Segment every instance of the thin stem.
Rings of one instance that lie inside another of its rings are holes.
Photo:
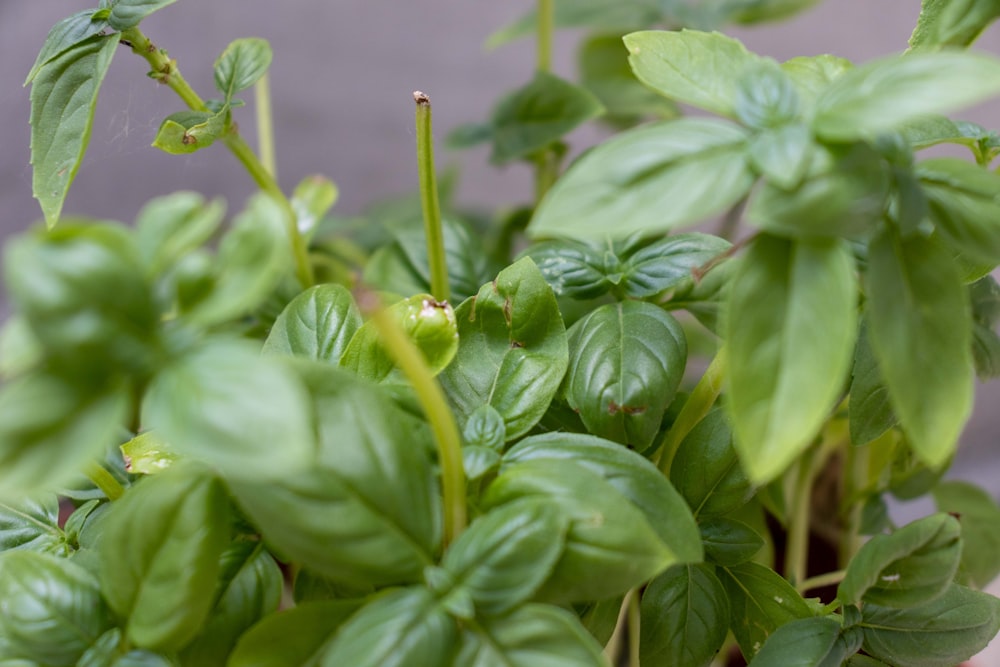
[[[260,189],[272,195],[287,210],[287,228],[296,266],[296,275],[305,288],[315,283],[305,241],[299,231],[293,209],[271,173],[261,162],[233,125],[219,138],[243,165]],[[132,50],[147,61],[151,68],[150,76],[173,90],[191,110],[208,111],[205,101],[190,87],[178,68],[176,62],[168,57],[165,51],[156,47],[136,26],[121,32],[121,41],[131,46]]]
[[[257,124],[258,147],[260,154],[260,160],[263,166],[273,178],[277,178],[275,148],[273,126],[273,118],[269,78],[269,74],[265,73],[255,85],[255,104]]]
[[[846,570],[842,569],[826,573],[805,579],[801,583],[798,587],[799,592],[803,592],[832,585],[838,584],[843,580],[846,575]]]
[[[807,571],[810,524],[811,497],[813,477],[813,461],[814,453],[811,448],[799,458],[798,476],[792,500],[793,510],[788,529],[788,539],[785,556],[786,577],[798,590],[801,583],[806,579]]]
[[[432,121],[432,111],[429,97],[422,92],[416,90],[413,94],[416,105],[415,119],[417,139],[417,151],[420,192],[427,242],[430,271],[431,293],[436,300],[444,302],[450,298],[450,290],[444,248],[443,231],[436,176],[433,148]]]
[[[444,514],[444,541],[446,545],[459,536],[467,524],[466,486],[459,431],[442,391],[430,372],[419,350],[380,304],[375,292],[361,291],[357,295],[357,301],[363,311],[370,313],[371,320],[378,332],[381,342],[412,385],[434,433],[441,471]]]
[[[539,205],[558,177],[559,165],[560,160],[555,152],[551,147],[543,150],[535,159],[535,205]]]
[[[538,29],[537,40],[537,70],[547,72],[551,70],[552,56],[552,41],[554,29],[554,0],[538,0],[538,18],[537,25]]]
[[[632,594],[629,599],[628,614],[628,627],[629,667],[640,667],[640,644],[641,620],[640,597],[637,589],[633,589]]]
[[[842,492],[842,498],[851,502],[850,508],[846,513],[842,535],[839,544],[838,561],[841,567],[846,567],[860,547],[860,530],[863,508],[858,495],[859,490],[865,483],[868,473],[868,467],[869,447],[856,447],[848,442],[845,447],[844,478],[844,488]]]
[[[105,494],[109,500],[114,501],[118,499],[123,495],[125,491],[121,484],[102,466],[93,462],[86,464],[85,471],[86,476]]]
[[[726,350],[724,346],[719,348],[714,358],[697,384],[669,430],[660,449],[658,465],[665,476],[669,477],[672,462],[681,443],[698,422],[702,420],[712,407],[721,392],[723,379],[727,368]]]
[[[636,589],[631,589],[625,596],[622,602],[614,631],[604,649],[603,654],[609,663],[613,665],[618,663],[618,658],[621,653],[623,640],[629,620],[629,615],[633,596],[637,593]]]

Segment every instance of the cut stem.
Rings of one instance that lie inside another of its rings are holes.
[[[123,495],[125,491],[122,485],[102,466],[93,462],[89,462],[86,466],[84,471],[86,475],[105,495],[109,500],[113,501],[117,500]]]
[[[272,178],[276,179],[277,175],[276,168],[276,158],[273,127],[273,118],[269,77],[269,73],[264,73],[255,85],[255,108],[256,112],[258,144],[260,155],[260,160],[263,166]]]
[[[432,113],[429,96],[416,90],[413,94],[416,105],[415,119],[417,140],[417,152],[421,202],[422,206],[430,270],[430,283],[431,293],[437,301],[448,301],[450,297],[450,290],[445,256],[443,232],[433,150]]]

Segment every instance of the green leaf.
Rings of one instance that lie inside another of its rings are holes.
[[[68,555],[69,547],[59,525],[59,506],[58,497],[53,494],[46,494],[32,498],[28,497],[11,502],[0,501],[0,552],[20,549],[54,554],[63,556]]]
[[[839,667],[847,657],[845,647],[837,642],[841,629],[841,624],[833,618],[828,616],[796,620],[783,625],[777,629],[750,662],[750,667]]]
[[[904,240],[896,239],[888,232],[874,238],[870,246],[866,280],[867,310],[871,343],[887,386],[892,406],[916,454],[930,467],[939,467],[954,453],[958,438],[971,410],[973,389],[973,371],[971,349],[971,324],[967,295],[953,261],[946,251],[932,239],[914,236]]]
[[[1000,61],[984,55],[960,52],[943,52],[889,57],[873,61],[844,73],[818,96],[812,129],[823,139],[834,141],[870,138],[881,132],[894,129],[923,115],[953,111],[986,99],[1000,92]]]
[[[666,408],[673,399],[684,373],[687,357],[687,343],[680,325],[671,315],[655,305],[638,301],[627,301],[597,308],[570,328],[567,333],[570,352],[570,361],[563,387],[567,402],[580,416],[590,433],[643,451],[649,447],[659,430]]]
[[[951,667],[969,658],[984,648],[995,636],[1000,628],[1000,599],[953,584],[945,594],[925,604],[905,609],[893,609],[867,603],[863,610],[864,649],[868,654],[885,662],[893,667]]]
[[[219,91],[225,95],[226,102],[230,101],[233,95],[254,85],[268,70],[273,56],[271,48],[267,40],[259,38],[241,38],[231,42],[217,59],[214,68],[215,85]]]
[[[423,588],[396,589],[381,595],[366,605],[344,624],[318,662],[318,667],[338,667],[349,665],[356,667],[426,667],[430,665],[447,665],[458,639],[458,628],[431,593]]]
[[[774,21],[787,18],[816,4],[819,0],[730,0],[724,4],[730,5],[729,12],[729,20],[740,24],[750,24],[767,21]]]
[[[961,529],[957,520],[947,514],[939,513],[913,522],[888,535],[876,535],[866,542],[849,563],[845,577],[838,587],[838,599],[847,604],[864,603],[896,608],[909,607],[932,600],[946,591],[957,571],[962,550]]]
[[[504,466],[536,460],[568,461],[595,472],[644,513],[649,523],[668,547],[672,550],[680,562],[696,562],[702,559],[701,543],[697,528],[681,497],[649,460],[637,453],[614,443],[590,435],[563,433],[551,433],[526,437],[504,455]]]
[[[131,474],[154,474],[167,469],[180,459],[174,450],[153,431],[145,431],[120,446],[125,470]]]
[[[132,650],[123,655],[122,632],[120,628],[113,628],[102,635],[98,640],[81,658],[75,667],[174,667],[174,663],[161,655],[143,650]]]
[[[798,117],[800,104],[798,95],[792,79],[773,61],[762,61],[745,67],[736,84],[734,112],[737,119],[746,126],[756,129],[779,128],[792,122]]]
[[[897,420],[892,410],[889,394],[869,338],[867,321],[863,319],[857,339],[848,406],[851,441],[856,446],[863,446],[877,439],[896,424]]]
[[[910,38],[909,43],[911,49],[917,51],[935,50],[944,47],[966,47],[972,44],[987,27],[1000,16],[1000,5],[993,0],[923,0],[917,25]]]
[[[538,599],[555,602],[597,600],[620,594],[652,577],[678,560],[659,537],[643,514],[618,491],[598,474],[572,461],[530,460],[509,466],[490,484],[483,497],[483,506],[488,509],[526,498],[538,498],[558,508],[570,520],[565,549],[551,576],[538,593]]]
[[[11,314],[0,328],[0,379],[9,380],[25,373],[41,364],[44,354],[39,343],[35,338],[25,318],[16,314]]]
[[[163,473],[148,477],[130,489],[112,508],[103,522],[99,545],[101,590],[113,610],[126,622],[127,639],[135,646],[156,651],[177,651],[199,633],[214,604],[216,580],[220,570],[220,559],[229,537],[229,503],[222,485],[217,479],[194,467],[178,465]]]
[[[455,667],[492,667],[499,664],[508,667],[600,667],[606,664],[599,644],[591,637],[570,612],[549,605],[529,604],[519,608],[507,616],[485,619],[477,624],[476,628],[466,630],[461,639],[461,647],[454,663]]]
[[[613,263],[615,272],[619,270],[617,257],[608,257],[609,252],[602,254],[597,248],[582,242],[570,239],[550,240],[531,245],[520,257],[530,257],[557,296],[565,296],[575,299],[589,299],[599,297],[615,287],[608,273],[608,262]]]
[[[752,562],[733,567],[719,569],[719,575],[730,601],[730,626],[744,656],[749,660],[762,648],[771,634],[788,622],[813,616],[812,612],[802,598],[788,582],[772,570],[762,565]]]
[[[222,575],[216,591],[216,604],[197,637],[181,652],[180,657],[186,667],[216,667],[225,664],[239,637],[252,626],[266,616],[277,611],[281,599],[283,587],[283,575],[277,564],[260,543],[248,542],[235,542],[222,554]]]
[[[781,64],[782,70],[790,76],[798,91],[800,98],[806,107],[811,107],[817,98],[830,84],[852,68],[852,64],[849,60],[827,54],[822,55],[795,57]]]
[[[554,294],[532,261],[524,257],[499,273],[494,281],[483,286],[477,295],[463,302],[455,311],[459,335],[459,348],[454,360],[438,377],[455,411],[458,423],[464,424],[472,413],[484,403],[493,406],[504,419],[507,439],[512,440],[525,434],[541,418],[559,387],[568,364],[568,352],[565,329]]]
[[[300,356],[337,364],[352,337],[362,324],[361,315],[350,292],[339,284],[325,284],[311,287],[297,296],[286,306],[273,325],[263,346],[263,354]]]
[[[111,10],[108,20],[111,26],[116,30],[122,31],[136,26],[145,18],[156,11],[175,2],[177,0],[111,0],[109,6]]]
[[[119,42],[117,35],[94,35],[75,44],[51,58],[33,77],[31,93],[31,162],[33,166],[33,195],[39,201],[48,227],[52,228],[58,221],[66,195],[81,163],[89,141],[98,92]]]
[[[636,120],[651,116],[664,119],[679,116],[679,110],[675,104],[643,86],[633,73],[628,61],[628,55],[619,33],[590,35],[579,47],[578,58],[581,84],[597,97],[611,119]]]
[[[424,567],[432,563],[440,540],[439,493],[429,458],[430,447],[425,432],[409,420],[383,393],[350,373],[328,365],[296,363],[312,399],[304,402],[312,414],[320,444],[309,467],[277,484],[270,481],[229,483],[239,504],[277,553],[338,583],[357,586],[419,581]]]
[[[754,493],[755,489],[740,464],[733,442],[732,430],[724,411],[717,408],[709,412],[689,433],[681,443],[671,464],[670,481],[684,498],[695,516],[699,518],[724,515],[744,505]]]
[[[943,143],[951,143],[967,146],[981,165],[989,164],[1000,152],[1000,138],[995,131],[990,131],[978,124],[967,121],[953,121],[944,116],[931,115],[922,117],[901,127],[899,131],[915,151]]]
[[[49,32],[36,59],[34,64],[29,72],[23,85],[27,85],[32,82],[41,68],[66,50],[102,32],[108,25],[106,18],[101,18],[100,10],[88,9],[72,15],[58,22]]]
[[[764,540],[753,528],[742,522],[726,517],[716,517],[703,520],[699,525],[707,560],[716,564],[729,567],[741,564],[753,558],[764,547]]]
[[[687,118],[642,127],[621,133],[582,156],[551,189],[539,207],[528,229],[530,236],[570,236],[578,238],[604,238],[610,233],[620,238],[636,232],[647,235],[695,223],[727,209],[745,196],[755,180],[745,155],[746,131],[728,122],[701,118]]]
[[[143,401],[142,424],[155,431],[179,454],[217,466],[226,477],[275,480],[303,469],[310,457],[314,441],[307,410],[307,397],[299,378],[277,359],[260,356],[254,346],[236,340],[210,339],[163,370],[153,380]]]
[[[711,566],[703,564],[673,566],[650,582],[643,592],[641,606],[640,643],[639,647],[641,664],[650,667],[708,667],[724,642],[729,629],[729,605],[726,592]]]
[[[950,245],[974,261],[994,266],[1000,263],[1000,175],[971,163],[953,158],[939,158],[922,162],[917,167],[917,174],[929,204],[931,218],[939,232]]]
[[[932,492],[938,511],[951,513],[958,517],[962,534],[962,544],[960,578],[966,579],[977,588],[984,588],[1000,574],[1000,561],[995,557],[1000,549],[1000,508],[992,496],[982,489],[966,482],[946,481],[936,485]]]
[[[220,198],[207,203],[199,193],[185,191],[153,199],[140,211],[135,224],[135,237],[139,255],[148,276],[157,276],[178,263],[183,257],[209,240],[219,227],[225,211],[225,204]]]
[[[735,117],[738,84],[747,68],[762,61],[760,57],[747,51],[739,41],[716,32],[709,33],[685,29],[680,31],[643,31],[625,35],[624,41],[629,53],[629,62],[638,79],[657,92],[673,100],[728,117]]]
[[[732,244],[717,236],[699,233],[685,233],[666,237],[643,247],[627,257],[622,266],[625,292],[630,297],[644,299],[674,289],[682,289],[694,283],[697,270],[727,252]]]
[[[37,663],[49,667],[74,667],[81,656],[113,623],[110,613],[101,596],[97,581],[86,571],[70,562],[47,554],[21,550],[5,552],[0,559],[0,651],[5,640],[13,657],[23,657],[29,666]],[[0,658],[12,657],[8,653]]]
[[[804,125],[794,123],[766,129],[753,136],[748,147],[748,154],[755,170],[767,179],[767,183],[772,184],[784,190],[792,190],[800,185],[814,159],[815,147],[810,130]]]
[[[564,547],[562,536],[566,534],[568,518],[541,498],[527,498],[494,509],[473,522],[447,551],[441,564],[453,586],[471,598],[478,613],[489,615],[503,615],[531,596],[549,576]]]
[[[324,217],[336,202],[339,196],[339,190],[335,183],[322,175],[312,175],[303,179],[296,187],[290,200],[291,205],[295,213],[298,228],[301,233],[308,238],[313,234]]]
[[[762,234],[755,240],[736,273],[730,299],[726,338],[729,347],[730,385],[728,406],[742,463],[752,481],[762,485],[779,475],[812,441],[838,401],[849,370],[857,328],[857,293],[854,264],[846,246],[841,240],[789,241]]]
[[[241,637],[229,659],[226,667],[315,667],[327,641],[342,624],[356,612],[361,603],[355,600],[322,600],[297,603],[294,607],[266,617]]]
[[[606,0],[554,0],[554,24],[558,27],[591,27],[614,32],[616,28],[625,31],[639,27],[654,24],[662,20],[661,8],[642,0],[628,0],[610,3]],[[495,48],[513,40],[530,35],[537,30],[537,12],[531,11],[514,23],[493,33],[486,42],[486,48],[490,49]]]
[[[209,146],[225,132],[227,108],[218,112],[186,110],[172,114],[165,119],[160,126],[152,146],[170,154],[189,154]]]

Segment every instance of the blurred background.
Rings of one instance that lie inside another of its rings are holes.
[[[368,203],[417,188],[412,90],[428,92],[433,102],[435,129],[439,140],[459,124],[485,120],[500,93],[528,82],[534,70],[534,43],[528,38],[488,51],[482,46],[490,34],[533,8],[533,0],[290,0],[280,3],[248,3],[243,0],[182,0],[143,21],[143,30],[158,46],[168,49],[195,90],[211,95],[213,61],[231,39],[252,36],[267,38],[276,52],[271,72],[279,180],[286,191],[311,172],[326,174],[339,185],[341,196],[335,212],[345,216],[360,213]],[[146,63],[129,53],[119,53],[102,88],[88,154],[66,202],[64,214],[130,221],[147,199],[183,188],[226,198],[234,212],[253,190],[253,183],[221,146],[186,156],[169,156],[150,147],[162,117],[183,107],[171,91],[145,77]],[[94,5],[96,0],[47,0],[43,2],[0,1],[0,120],[0,235],[6,236],[36,223],[41,213],[32,197],[29,157],[29,89],[20,87],[50,27],[60,19]],[[858,62],[903,50],[919,13],[920,0],[827,0],[789,21],[757,27],[727,30],[754,51],[780,59],[831,52]],[[463,169],[456,200],[463,205],[491,208],[528,202],[532,195],[531,172],[519,164],[500,171],[489,166],[487,147],[454,154],[438,143],[438,165],[459,164]],[[1000,466],[994,445],[1000,434],[1000,383],[980,387],[977,409],[952,476],[973,479],[1000,494]],[[575,78],[577,32],[558,34],[554,70],[566,78]],[[996,129],[1000,106],[994,102],[959,115]],[[575,151],[603,137],[601,127],[591,124],[570,136]],[[247,91],[248,107],[234,112],[250,143],[254,143],[252,91]],[[992,29],[977,42],[977,48],[1000,55],[1000,30]]]

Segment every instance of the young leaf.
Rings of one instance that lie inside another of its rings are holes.
[[[83,654],[113,623],[97,582],[88,572],[65,559],[30,551],[10,551],[0,556],[0,649],[0,660],[9,657],[23,657],[24,663],[13,662],[12,667],[44,665],[73,667]]]
[[[695,517],[703,517],[724,515],[745,504],[753,494],[754,488],[740,464],[733,442],[732,431],[724,411],[717,408],[709,412],[689,433],[680,444],[671,466],[670,480],[689,506]]]
[[[974,261],[994,266],[1000,263],[1000,175],[965,161],[952,158],[939,158],[921,162],[917,168],[917,174],[929,204],[931,217],[937,229],[950,245]]]
[[[764,540],[753,528],[742,522],[726,517],[716,517],[703,520],[699,525],[701,532],[705,553],[706,560],[716,564],[729,567],[741,564],[753,558],[764,546]]]
[[[649,447],[659,430],[666,409],[676,393],[687,361],[687,343],[680,325],[671,315],[655,305],[638,301],[626,301],[599,307],[573,325],[567,333],[570,352],[570,363],[563,386],[565,397],[571,408],[577,411],[590,433],[642,451]]]
[[[507,616],[484,619],[473,629],[467,629],[462,637],[459,651],[454,663],[455,667],[491,667],[498,664],[510,667],[601,667],[606,664],[599,644],[580,626],[580,622],[571,612],[549,605],[527,604]]]
[[[729,250],[732,244],[720,237],[699,233],[685,233],[666,237],[641,248],[626,258],[621,268],[624,274],[624,288],[628,296],[641,299],[651,297],[693,282],[695,270],[704,266]]]
[[[724,643],[729,627],[729,604],[726,592],[711,566],[703,564],[673,566],[650,582],[643,593],[641,604],[640,643],[639,647],[641,664],[650,667],[707,667]]]
[[[494,164],[501,165],[516,159],[525,157],[553,143],[581,124],[601,114],[604,110],[599,101],[588,91],[546,72],[538,71],[531,82],[503,99],[494,110],[491,121],[493,129],[493,149],[490,159]]]
[[[841,624],[829,616],[795,620],[779,627],[769,638],[750,662],[750,667],[839,667],[847,657],[844,645],[837,642],[841,629]]]
[[[565,296],[575,299],[590,299],[604,295],[614,286],[608,274],[608,257],[595,247],[569,238],[551,241],[544,241],[531,246],[521,254],[521,257],[530,257],[557,296]],[[616,260],[615,269],[619,268]]]
[[[904,609],[894,609],[866,603],[863,610],[864,651],[893,667],[952,667],[982,650],[995,636],[1000,628],[1000,599],[953,584],[944,594],[925,604]]]
[[[629,62],[638,79],[657,92],[673,100],[731,118],[735,118],[738,83],[749,66],[758,64],[762,58],[748,51],[739,41],[716,32],[709,33],[685,29],[680,31],[643,31],[625,35],[624,41],[629,53]]]
[[[741,123],[751,128],[757,129],[778,128],[792,123],[798,117],[800,104],[798,95],[792,79],[773,61],[764,61],[746,66],[737,82],[734,110],[735,115]]]
[[[31,498],[23,498],[13,502],[4,502],[0,499],[0,552],[20,549],[40,552],[63,556],[68,555],[70,548],[59,525],[59,514],[58,497],[53,494],[46,494]]]
[[[216,113],[209,111],[182,111],[170,115],[162,122],[152,146],[170,154],[189,154],[211,145],[225,130],[225,119],[228,108]]]
[[[168,468],[180,459],[167,442],[161,439],[155,432],[147,431],[140,434],[120,446],[125,472],[132,474],[155,474]]]
[[[756,239],[737,272],[731,292],[726,336],[730,357],[730,388],[728,406],[736,436],[736,448],[752,481],[765,484],[783,471],[812,441],[839,398],[850,365],[856,331],[856,282],[852,257],[841,240],[790,241],[763,234]]]
[[[559,387],[568,364],[568,356],[565,329],[554,294],[532,261],[524,257],[499,273],[494,281],[483,286],[478,295],[463,302],[455,311],[459,329],[459,348],[454,360],[439,376],[442,387],[454,407],[461,426],[480,405],[488,404],[495,408],[504,419],[508,441],[522,436],[541,418]]]
[[[31,83],[41,68],[64,51],[102,32],[108,25],[106,18],[100,18],[99,10],[89,9],[72,15],[60,21],[50,30],[34,63],[25,80],[24,85]]]
[[[914,236],[904,240],[895,238],[891,233],[882,233],[870,245],[866,280],[867,310],[871,343],[888,389],[892,406],[914,450],[923,462],[932,467],[940,467],[954,451],[960,432],[971,410],[973,387],[973,373],[971,349],[971,325],[967,294],[951,257],[935,240]]]
[[[98,91],[119,43],[117,35],[95,35],[75,44],[52,58],[34,75],[31,92],[31,162],[33,166],[33,195],[39,201],[48,227],[52,228],[58,221],[66,195],[79,167],[89,142]]]
[[[337,364],[352,337],[362,324],[361,315],[349,291],[341,285],[325,284],[311,287],[293,299],[275,321],[263,346],[263,354],[300,356]]]
[[[877,535],[867,542],[850,561],[845,577],[838,587],[838,599],[846,604],[864,603],[896,608],[905,608],[929,601],[941,595],[950,585],[958,568],[962,550],[961,531],[957,520],[946,514],[936,514],[913,522],[888,535]]]
[[[215,62],[214,76],[217,89],[225,95],[226,102],[230,101],[233,95],[252,86],[265,74],[271,63],[273,55],[269,42],[260,38],[243,38],[232,41]]]
[[[687,118],[638,128],[622,133],[582,156],[552,188],[537,210],[528,230],[530,236],[568,236],[583,238],[623,237],[636,232],[647,235],[694,223],[727,209],[746,195],[755,179],[745,156],[746,130],[728,122],[701,118]]]
[[[332,642],[317,663],[318,667],[338,667],[349,665],[356,667],[423,667],[448,664],[458,638],[457,624],[444,610],[431,592],[423,588],[407,588],[384,593],[367,604],[343,625]]]
[[[1000,17],[1000,6],[992,0],[923,0],[917,24],[909,40],[910,48],[915,51],[935,50],[945,47],[966,47],[972,44],[979,36],[996,18]]]
[[[878,361],[870,343],[867,322],[863,319],[857,339],[849,396],[849,425],[852,444],[856,446],[863,446],[875,440],[898,422],[892,410],[889,394],[878,365]]]
[[[169,471],[147,478],[129,490],[123,498],[115,503],[102,523],[99,574],[102,592],[113,610],[126,622],[126,636],[134,646],[159,651],[177,651],[199,633],[215,601],[215,590],[221,556],[228,540],[229,503],[222,485],[217,479],[194,467],[176,466]]]
[[[550,574],[563,549],[568,518],[541,498],[527,498],[492,510],[475,521],[447,551],[441,564],[454,588],[462,591],[471,598],[478,614],[503,615],[531,596]]]
[[[817,135],[826,140],[837,141],[871,138],[881,132],[894,129],[923,115],[953,111],[986,99],[1000,92],[1000,60],[983,55],[961,52],[942,52],[888,57],[871,62],[846,72],[831,84],[817,99],[813,127]]]
[[[361,606],[358,600],[324,600],[320,601],[299,602],[294,607],[266,617],[241,637],[229,659],[227,667],[315,667],[325,645],[335,632]]]
[[[321,175],[312,175],[303,179],[296,187],[290,200],[291,205],[295,213],[299,231],[309,239],[313,235],[323,218],[334,205],[339,197],[339,190],[335,183]]]
[[[748,146],[748,154],[755,170],[769,182],[786,191],[796,189],[801,183],[813,161],[815,152],[815,145],[808,127],[797,123],[792,123],[773,128],[768,128],[754,135]]]
[[[959,576],[978,588],[984,588],[1000,574],[1000,561],[995,557],[1000,550],[1000,508],[992,496],[982,489],[966,482],[948,481],[937,484],[932,492],[938,511],[952,513],[958,517],[962,533],[962,550]]]
[[[162,8],[171,4],[177,0],[111,0],[108,4],[111,10],[108,20],[111,26],[116,30],[122,31],[136,26],[147,16]]]
[[[558,508],[570,520],[565,549],[551,576],[538,593],[538,599],[555,602],[564,602],[601,599],[622,593],[655,575],[676,561],[676,557],[657,535],[644,515],[618,491],[598,474],[572,461],[530,460],[508,466],[490,485],[483,496],[483,505],[488,509],[526,498],[539,498]]]
[[[220,198],[207,203],[199,193],[185,191],[153,199],[143,207],[136,219],[135,226],[136,246],[147,275],[158,276],[174,265],[190,252],[206,243],[217,230],[225,211],[225,204]]]

